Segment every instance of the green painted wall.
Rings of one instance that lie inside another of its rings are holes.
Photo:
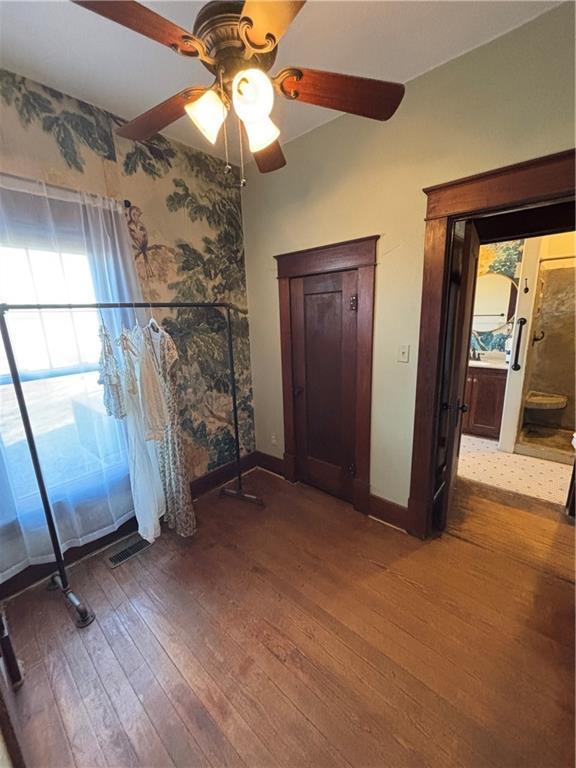
[[[372,492],[401,504],[407,503],[411,464],[422,272],[425,205],[424,187],[562,150],[574,146],[574,6],[569,2],[500,38],[410,82],[403,104],[391,122],[381,124],[344,115],[286,145],[287,168],[264,177],[250,166],[243,205],[257,449],[282,456],[283,428],[278,300],[274,254],[380,233],[377,276],[372,417]],[[411,345],[410,364],[395,362],[399,343]]]

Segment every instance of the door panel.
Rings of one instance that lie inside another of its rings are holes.
[[[443,373],[437,439],[435,481],[433,505],[433,526],[443,531],[446,524],[446,518],[451,496],[452,480],[456,473],[462,425],[461,419],[469,406],[464,402],[466,384],[472,317],[479,246],[479,239],[473,222],[455,222],[449,260],[450,271],[442,368]]]
[[[520,426],[520,422],[523,409],[524,391],[524,386],[528,353],[533,332],[533,321],[534,307],[538,290],[538,279],[540,252],[542,245],[542,238],[529,238],[524,245],[519,282],[522,289],[518,292],[515,310],[515,318],[512,343],[512,355],[515,356],[519,341],[518,337],[520,329],[518,322],[522,317],[526,322],[522,330],[522,335],[518,358],[519,368],[515,369],[509,367],[503,407],[502,425],[500,431],[499,450],[512,453],[514,450]]]
[[[338,419],[342,397],[342,293],[335,289],[330,292],[315,293],[307,292],[305,283],[304,303],[305,323],[305,354],[306,376],[308,456],[339,466],[345,462],[342,453],[343,446],[340,437],[341,426]]]
[[[472,434],[498,439],[501,423],[505,389],[506,385],[506,371],[494,371],[479,369],[473,373],[472,398],[467,402],[469,407],[469,426],[467,431]]]
[[[356,353],[356,313],[352,300],[357,290],[357,271],[353,270],[291,279],[291,300],[293,363],[296,433],[296,461],[298,477],[335,495],[351,500],[355,449]]]

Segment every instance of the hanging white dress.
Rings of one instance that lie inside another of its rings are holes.
[[[182,536],[192,536],[196,529],[196,519],[191,492],[189,478],[186,471],[182,444],[178,398],[175,375],[175,367],[178,360],[178,352],[173,338],[152,319],[148,326],[140,331],[138,337],[138,345],[143,366],[150,375],[156,375],[157,381],[148,383],[148,399],[141,398],[144,409],[150,411],[145,417],[150,433],[163,423],[162,434],[157,443],[160,472],[164,489],[166,504],[165,520],[169,527],[175,529],[176,533]]]
[[[139,352],[133,333],[124,330],[118,340],[124,365],[122,373],[125,409],[126,413],[131,486],[135,513],[138,523],[138,533],[150,543],[160,534],[160,518],[165,512],[166,504],[156,451],[154,444],[147,441],[144,414],[140,398],[139,375],[141,376]]]

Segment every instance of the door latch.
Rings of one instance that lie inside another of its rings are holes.
[[[351,476],[355,477],[356,473],[356,465],[353,463],[352,463],[347,466],[347,471]]]
[[[353,295],[350,299],[349,307],[351,311],[357,311],[358,309],[358,297],[357,295]]]
[[[457,403],[453,405],[447,402],[442,402],[441,410],[445,411],[454,410],[457,412],[467,413],[469,409],[468,405],[464,403],[460,403],[458,400]]]

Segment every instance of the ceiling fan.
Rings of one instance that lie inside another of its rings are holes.
[[[209,88],[193,87],[183,90],[129,122],[117,130],[118,135],[135,140],[145,140],[186,114],[213,145],[231,107],[240,119],[259,170],[264,173],[284,167],[286,161],[278,140],[280,131],[270,118],[275,90],[287,98],[382,121],[391,118],[404,96],[404,86],[400,84],[304,68],[285,68],[271,78],[266,74],[274,64],[280,39],[305,4],[305,0],[212,0],[199,11],[191,33],[134,0],[71,0],[77,4],[167,46],[179,54],[200,60],[207,69],[215,75],[215,81]]]

